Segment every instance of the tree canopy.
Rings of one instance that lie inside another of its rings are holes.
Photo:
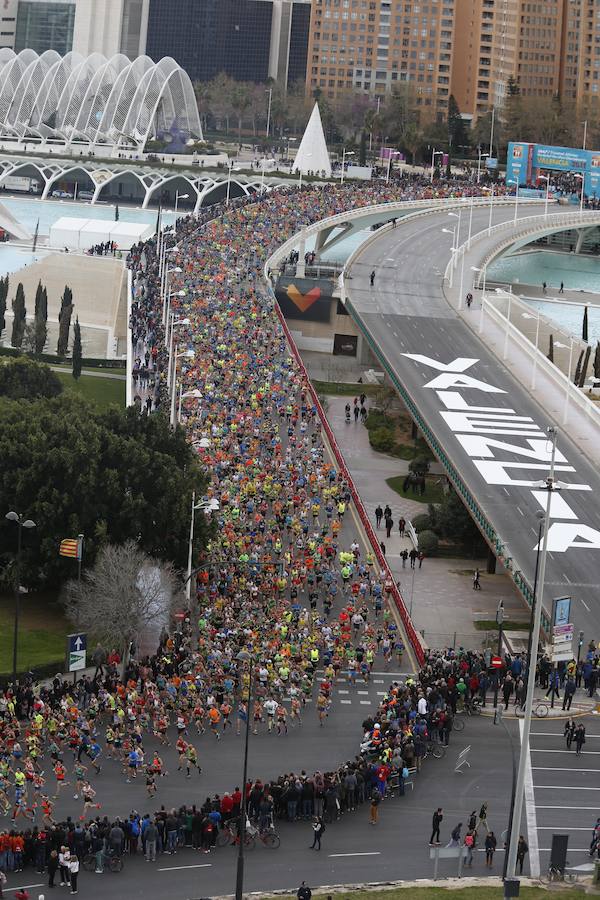
[[[85,534],[85,566],[93,562],[101,546],[108,541],[119,544],[134,537],[142,550],[183,568],[186,564],[191,492],[203,495],[207,483],[181,428],[173,432],[163,416],[140,416],[136,409],[119,410],[116,406],[104,411],[74,395],[64,394],[48,400],[0,400],[0,510],[14,510],[34,520],[37,526],[23,543],[23,582],[30,586],[54,586],[72,574],[72,562],[58,556],[60,539]],[[0,567],[9,564],[13,553],[7,530],[9,524],[0,518]],[[196,516],[197,550],[206,546],[209,530],[204,516]]]
[[[25,358],[2,358],[0,362],[0,397],[6,397],[12,400],[24,399],[49,398],[58,396],[62,391],[62,383],[56,374],[46,365],[40,364]]]

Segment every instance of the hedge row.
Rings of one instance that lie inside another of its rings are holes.
[[[126,365],[126,360],[118,359],[83,358],[83,366],[90,368],[105,368],[109,369],[116,368],[124,368]],[[53,354],[42,353],[34,358],[38,361],[57,365],[63,363],[71,363],[70,357],[64,357]],[[13,357],[30,356],[23,351],[17,348],[7,347],[0,347],[0,356],[8,356]]]

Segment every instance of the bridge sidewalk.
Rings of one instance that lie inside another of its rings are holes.
[[[403,570],[400,554],[405,547],[410,550],[412,546],[410,539],[398,536],[398,521],[403,516],[407,521],[416,515],[427,511],[427,505],[415,500],[402,498],[386,484],[385,479],[408,472],[408,462],[376,452],[370,446],[366,429],[359,423],[346,424],[344,409],[347,397],[327,396],[327,416],[354,482],[373,524],[377,505],[389,503],[395,525],[388,540],[383,524],[376,532],[386,547],[386,557],[401,589],[407,607],[412,610],[413,621],[429,646],[438,647],[456,644],[477,648],[495,640],[495,635],[475,628],[473,622],[494,619],[499,601],[503,599],[507,618],[526,621],[529,613],[506,574],[489,575],[485,574],[485,561],[480,559],[426,558],[421,566],[411,570],[409,561]],[[481,570],[482,591],[474,591],[472,585],[473,570],[477,567]]]

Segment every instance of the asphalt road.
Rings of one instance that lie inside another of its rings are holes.
[[[406,796],[389,798],[381,805],[379,825],[370,827],[368,804],[360,805],[356,812],[345,814],[338,823],[327,825],[320,854],[309,849],[312,839],[311,823],[276,823],[281,836],[281,848],[272,851],[260,845],[246,855],[245,889],[264,892],[276,889],[296,889],[304,878],[311,886],[430,877],[433,870],[428,847],[433,809],[442,806],[445,813],[440,836],[444,845],[449,839],[450,831],[459,822],[467,823],[469,814],[484,801],[489,803],[488,822],[498,835],[507,827],[510,792],[510,741],[502,728],[494,726],[492,718],[467,719],[464,732],[453,733],[447,754],[442,760],[426,759],[421,774],[414,777],[414,790],[407,789]],[[91,900],[103,900],[109,890],[115,896],[149,900],[206,898],[235,891],[235,848],[226,847],[205,855],[186,847],[173,856],[163,855],[152,865],[139,857],[127,859],[123,873],[98,875],[81,871],[78,893]],[[8,889],[31,884],[31,896],[36,898],[46,880],[30,870],[9,876]],[[469,744],[471,768],[460,774],[453,772],[458,753]],[[195,780],[187,783],[183,780],[187,803],[204,797]],[[285,768],[289,744],[273,739],[281,766]],[[456,875],[457,860],[440,861],[440,875]],[[477,852],[472,874],[487,875],[482,852]],[[497,852],[493,875],[501,874],[503,853]],[[336,728],[325,729],[327,741],[336,742]],[[370,693],[383,689],[374,680]],[[507,725],[516,734],[514,721]],[[226,747],[221,741],[218,754]],[[161,801],[160,791],[155,800]]]
[[[353,267],[348,293],[358,320],[374,339],[381,355],[410,395],[464,481],[508,547],[516,565],[533,585],[538,525],[535,513],[543,507],[527,486],[489,485],[440,414],[446,409],[434,390],[424,386],[441,373],[428,365],[408,358],[402,354],[420,354],[448,363],[460,356],[477,360],[464,373],[501,389],[505,393],[487,393],[477,389],[455,388],[470,406],[512,409],[518,416],[529,416],[542,431],[529,436],[543,439],[549,417],[521,384],[449,306],[442,292],[442,276],[449,259],[452,236],[441,232],[449,222],[447,212],[399,224],[366,247]],[[598,588],[600,581],[600,549],[569,548],[566,552],[549,552],[543,605],[550,610],[552,598],[569,595],[573,598],[571,618],[576,630],[583,629],[586,642],[599,637]],[[557,471],[557,477],[567,483],[586,483],[593,491],[564,490],[557,502],[565,498],[580,523],[600,530],[600,514],[597,499],[600,494],[600,478],[588,460],[559,427],[558,447],[575,472]],[[507,469],[513,479],[542,480],[548,473],[547,463],[532,471],[530,461],[505,448],[496,451],[495,458],[520,464],[518,469]],[[489,211],[474,209],[473,233],[487,228]],[[496,432],[488,437],[527,447],[526,439]],[[508,208],[496,208],[494,222],[510,218],[514,213]],[[369,285],[370,270],[377,271],[373,289]]]
[[[567,860],[573,868],[590,863],[589,850],[593,826],[600,815],[600,724],[596,718],[589,717],[583,720],[586,727],[586,742],[581,755],[575,755],[575,743],[568,751],[563,734],[564,722],[559,720],[534,720],[531,735],[531,766],[533,785],[533,802],[528,805],[528,813],[538,838],[540,869],[542,874],[548,869],[553,834],[567,834],[569,838]]]

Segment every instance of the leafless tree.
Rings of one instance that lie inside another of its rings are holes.
[[[102,548],[92,569],[84,573],[80,582],[73,580],[66,585],[64,599],[67,614],[76,627],[87,632],[106,646],[120,651],[124,666],[128,663],[129,648],[132,641],[137,642],[141,631],[151,626],[158,628],[168,623],[175,599],[181,593],[181,582],[171,565],[147,556],[134,541],[130,540],[121,545],[107,545]]]

